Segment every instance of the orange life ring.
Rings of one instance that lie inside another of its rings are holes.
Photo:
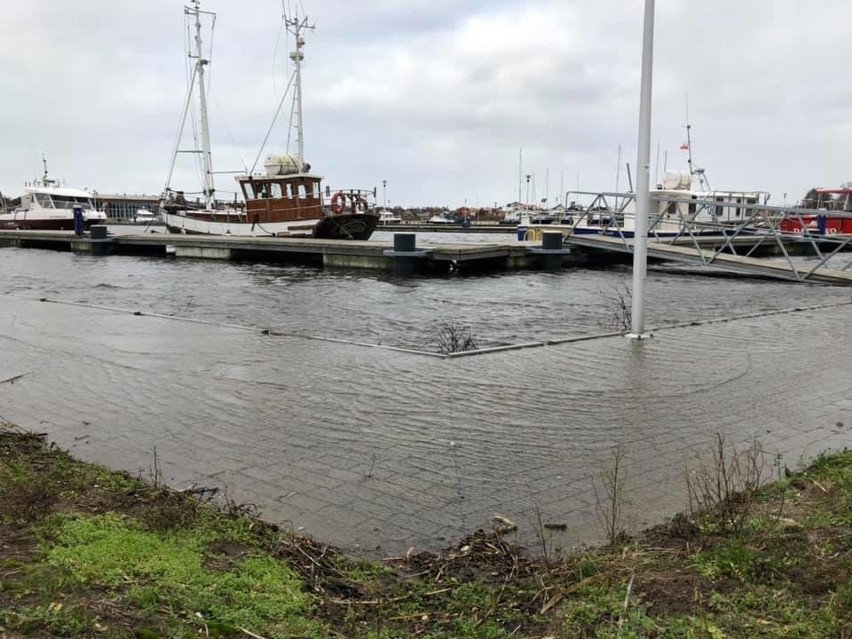
[[[344,209],[345,205],[345,196],[342,192],[338,191],[332,196],[331,203],[331,208],[332,212],[336,215],[342,213]]]
[[[354,201],[353,206],[355,211],[360,212],[365,212],[368,208],[368,203],[366,199],[361,196],[357,196]]]

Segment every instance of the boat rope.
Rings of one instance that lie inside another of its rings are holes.
[[[367,348],[373,348],[446,359],[485,355],[510,351],[570,344],[602,339],[608,339],[625,336],[626,332],[610,332],[495,346],[447,354],[382,344],[376,344],[338,338],[281,332],[273,329],[239,324],[231,324],[201,319],[94,304],[90,303],[24,295],[16,293],[4,293],[9,296],[22,299],[138,316],[258,333],[268,336],[293,338],[342,344]],[[649,332],[656,333],[674,330],[796,313],[852,306],[852,301],[842,301],[808,306],[799,306],[740,315],[664,325],[648,328]]]
[[[253,174],[276,122],[288,92],[294,81],[295,77],[295,71],[291,76],[284,94],[278,104],[275,114],[262,143],[260,147],[257,155],[249,173]]]

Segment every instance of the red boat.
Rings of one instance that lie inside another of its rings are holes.
[[[836,188],[815,188],[810,190],[800,204],[801,208],[808,209],[808,213],[784,219],[779,225],[781,231],[787,233],[802,233],[807,232],[825,235],[852,234],[852,187],[840,187]]]

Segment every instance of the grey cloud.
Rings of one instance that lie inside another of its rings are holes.
[[[545,175],[577,177],[587,189],[613,187],[618,144],[623,146],[623,161],[635,162],[642,2],[623,0],[594,3],[577,0],[407,0],[301,0],[319,28],[307,37],[305,76],[305,122],[309,161],[334,184],[375,185],[388,178],[390,197],[400,204],[451,204],[504,201],[517,196],[517,149],[523,145],[525,167],[542,187]],[[657,2],[653,138],[672,166],[684,164],[680,151],[688,96],[697,156],[717,187],[766,188],[798,199],[810,186],[835,184],[851,178],[847,150],[850,46],[845,35],[852,7],[838,0],[807,4],[793,0],[724,0],[700,5],[684,0]],[[38,172],[40,152],[46,152],[56,173],[72,183],[112,191],[159,191],[164,180],[185,86],[184,33],[181,4],[168,0],[76,1],[31,0],[0,5],[4,36],[0,41],[3,151],[0,155],[0,191],[14,194]],[[285,45],[280,39],[281,0],[205,1],[205,7],[219,13],[214,42],[212,125],[216,166],[231,169],[253,159],[287,78]],[[276,150],[284,145],[287,133],[280,126],[271,139]],[[191,166],[179,176],[191,180]]]

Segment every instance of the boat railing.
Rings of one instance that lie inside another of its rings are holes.
[[[692,245],[706,265],[712,265],[717,256],[725,253],[749,257],[768,247],[774,247],[790,267],[797,280],[803,280],[841,253],[852,248],[852,232],[845,230],[852,227],[852,212],[770,205],[765,202],[737,202],[738,193],[732,201],[723,199],[723,191],[682,197],[651,193],[652,202],[664,202],[669,206],[659,207],[649,215],[648,238],[660,243]],[[596,193],[589,204],[563,233],[567,236],[572,235],[578,223],[590,216],[597,216],[601,221],[603,232],[612,237],[619,237],[627,246],[632,240],[633,233],[626,234],[619,218],[635,216],[635,194]],[[792,259],[786,243],[807,243],[816,259],[808,262],[808,268],[804,269]],[[711,252],[701,245],[700,239],[710,234],[723,238]],[[677,232],[662,235],[659,228],[664,224],[671,229],[673,221],[678,223]],[[740,246],[738,239],[748,239],[745,252]],[[850,259],[840,270],[852,269]],[[629,204],[634,204],[632,211],[626,209]]]
[[[323,208],[333,214],[345,212],[364,212],[376,210],[376,189],[354,188],[338,188],[326,187]]]

